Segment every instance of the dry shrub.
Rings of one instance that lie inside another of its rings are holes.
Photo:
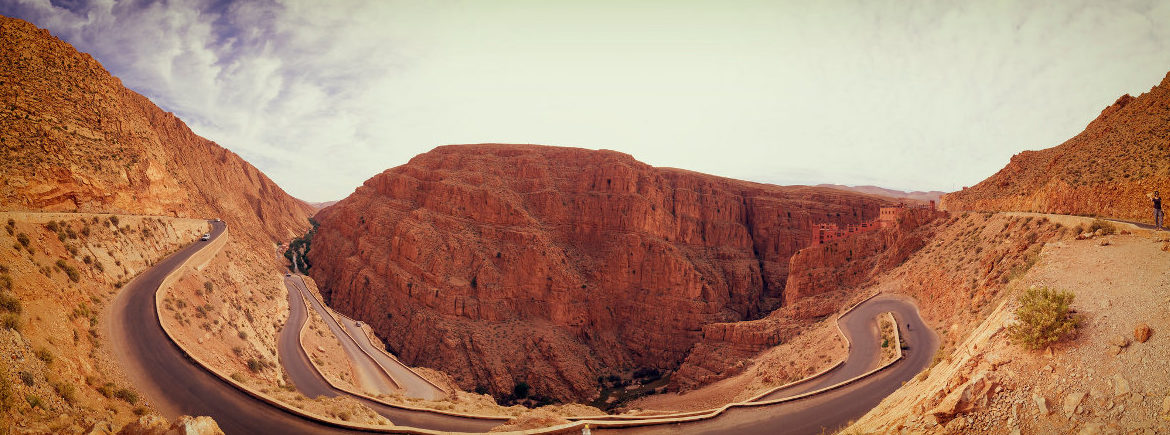
[[[1028,289],[1019,299],[1019,306],[1015,312],[1018,322],[1008,327],[1008,333],[1013,342],[1030,349],[1040,349],[1052,343],[1059,341],[1073,333],[1080,322],[1071,312],[1070,305],[1075,296],[1071,292],[1054,290],[1044,287]]]
[[[1104,234],[1114,234],[1118,231],[1115,225],[1107,221],[1100,219],[1096,219],[1089,226],[1089,232],[1095,232],[1098,230],[1104,230]]]

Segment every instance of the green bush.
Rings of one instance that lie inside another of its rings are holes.
[[[116,398],[123,400],[132,405],[136,404],[138,400],[138,396],[136,392],[132,390],[125,388],[121,388],[114,392],[113,395]]]
[[[22,371],[18,373],[18,376],[21,380],[26,386],[34,386],[35,382],[32,374],[28,372]]]
[[[0,324],[3,328],[13,330],[19,332],[21,331],[20,324],[19,316],[15,314],[11,313],[7,313],[0,316]]]
[[[530,386],[525,382],[518,382],[514,387],[513,392],[513,396],[518,399],[522,399],[527,397],[530,392]]]
[[[33,394],[26,395],[26,400],[30,407],[31,408],[40,408],[44,409],[41,399],[37,396]]]
[[[0,365],[0,412],[5,412],[13,407],[13,398],[15,397],[15,393],[5,369]]]
[[[35,351],[35,355],[46,364],[51,364],[54,360],[54,356],[48,349],[41,347],[43,348],[39,348]]]
[[[29,246],[30,240],[26,233],[21,232],[23,233],[18,233],[16,237],[18,242],[21,246],[26,248]]]
[[[97,387],[96,390],[106,398],[110,398],[114,397],[115,391],[115,385],[111,382],[107,382],[102,385]]]
[[[0,293],[0,311],[3,311],[20,314],[22,310],[22,305],[19,299],[13,295],[6,293]]]
[[[1118,231],[1115,225],[1107,221],[1100,219],[1096,219],[1089,226],[1089,232],[1095,232],[1100,229],[1104,230],[1106,234],[1114,234]]]
[[[1008,330],[1009,336],[1014,342],[1030,349],[1041,349],[1064,338],[1074,332],[1079,323],[1077,318],[1071,313],[1070,305],[1075,296],[1071,292],[1053,290],[1046,287],[1028,289],[1018,300],[1019,306],[1015,312],[1018,322],[1009,326]]]
[[[64,399],[67,403],[72,404],[76,402],[76,390],[74,385],[61,381],[51,383],[53,388],[62,399]]]
[[[78,270],[74,267],[70,265],[65,265],[67,266],[63,269],[71,281],[75,282],[75,283],[80,281],[80,274]]]
[[[247,367],[252,373],[257,373],[264,369],[264,363],[256,358],[250,358],[247,362]]]

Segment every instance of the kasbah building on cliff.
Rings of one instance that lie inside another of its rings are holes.
[[[811,240],[811,245],[818,245],[846,237],[852,234],[886,228],[894,228],[900,219],[907,214],[919,210],[923,211],[928,210],[932,213],[936,211],[935,201],[930,201],[928,205],[919,205],[909,206],[902,204],[891,207],[880,207],[878,219],[856,224],[851,224],[841,227],[834,223],[822,223],[813,228]]]

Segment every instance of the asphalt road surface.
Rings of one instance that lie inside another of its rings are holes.
[[[154,295],[164,278],[188,258],[209,243],[196,241],[143,272],[124,287],[115,300],[108,313],[109,334],[114,353],[134,385],[153,406],[166,417],[173,420],[180,415],[211,415],[227,434],[271,433],[275,427],[283,434],[351,433],[340,429],[309,421],[261,402],[231,386],[188,360],[165,334],[160,326],[154,302]],[[223,222],[214,222],[212,233],[213,239],[221,236],[225,228]]]
[[[260,401],[206,371],[187,358],[165,334],[160,325],[154,303],[154,295],[164,278],[191,256],[210,242],[196,241],[146,270],[126,285],[115,299],[107,315],[108,334],[114,353],[133,384],[148,402],[171,421],[181,415],[210,415],[227,434],[343,434],[362,433],[331,426],[306,419]],[[470,419],[425,412],[403,410],[359,399],[397,424],[447,431],[485,432],[501,422]],[[334,390],[320,378],[319,395],[331,396],[344,393]],[[225,227],[222,222],[213,222],[212,241],[223,234]],[[308,364],[307,356],[302,353],[301,363]],[[297,388],[311,388],[301,382]],[[304,321],[304,310],[299,320]]]
[[[391,374],[398,385],[403,388],[405,396],[419,398],[426,400],[437,400],[447,396],[444,392],[415,373],[408,369],[406,365],[397,359],[389,356],[382,351],[374,348],[371,342],[367,339],[364,331],[358,326],[356,321],[341,317],[340,322],[356,340],[358,345],[374,358],[377,363]]]
[[[180,415],[210,415],[227,434],[273,433],[292,434],[356,433],[302,418],[257,400],[194,364],[165,335],[159,323],[154,303],[154,295],[165,276],[210,242],[194,242],[143,272],[123,288],[109,310],[107,323],[114,352],[134,385],[153,406],[167,418],[173,419]],[[905,358],[886,370],[856,383],[821,394],[781,404],[731,408],[716,418],[690,423],[648,426],[624,429],[595,429],[594,432],[709,433],[766,434],[781,433],[805,434],[837,429],[850,420],[858,418],[928,365],[938,345],[938,338],[920,319],[913,305],[895,297],[881,296],[863,304],[842,319],[842,326],[853,342],[853,351],[841,368],[799,388],[812,389],[857,371],[863,372],[874,366],[877,356],[874,317],[881,312],[892,311],[898,320],[903,340],[908,347]],[[396,424],[445,431],[483,432],[500,423],[421,411],[405,410],[358,398]],[[308,359],[298,345],[289,353],[286,331],[282,331],[280,356],[294,383],[305,394],[332,396],[346,393],[331,388],[309,365]],[[308,314],[303,299],[290,297],[290,320],[284,329],[299,329]],[[225,227],[222,222],[213,222],[212,240],[223,235]],[[785,396],[799,394],[795,389],[780,393]]]
[[[311,397],[324,396],[350,395],[329,385],[312,365],[296,337],[307,318],[307,309],[304,300],[309,299],[313,305],[320,305],[319,301],[309,293],[302,280],[297,276],[285,277],[285,283],[288,288],[290,311],[289,320],[282,330],[278,351],[281,357],[281,362],[294,385],[305,395]],[[467,432],[488,432],[492,427],[502,424],[504,420],[486,420],[442,414],[433,412],[397,408],[356,396],[353,397],[398,425],[444,431]],[[352,347],[356,342],[339,330],[335,330],[340,342],[348,342]],[[358,350],[360,360],[354,363],[376,364]],[[327,314],[321,315],[327,323],[333,318]],[[319,312],[325,309],[321,306]]]
[[[341,346],[346,356],[353,366],[356,372],[357,380],[362,390],[369,394],[391,394],[401,391],[398,386],[377,363],[360,349],[358,342],[344,332],[341,325],[334,319],[316,297],[309,292],[302,279],[298,276],[289,276],[284,280],[290,299],[290,308],[296,303],[303,306],[303,301],[299,302],[294,300],[297,296],[309,299],[311,307],[317,312]],[[300,325],[304,321],[299,319],[297,323],[290,322],[287,324]]]
[[[841,319],[842,328],[852,341],[852,349],[845,365],[821,379],[778,393],[778,397],[769,396],[766,400],[791,396],[835,383],[868,371],[876,366],[880,349],[876,332],[876,316],[883,312],[893,312],[898,323],[906,357],[885,370],[849,385],[808,397],[778,404],[754,406],[734,407],[711,419],[685,423],[614,429],[596,428],[593,433],[701,433],[724,434],[810,434],[831,433],[865,414],[887,396],[928,366],[939,344],[938,337],[919,317],[916,307],[900,297],[883,295],[867,301]]]
[[[375,364],[382,369],[372,374],[363,374],[363,377],[380,379],[389,374],[391,383],[396,387],[401,389],[404,396],[429,400],[438,400],[446,396],[446,393],[421,377],[396,358],[387,355],[381,350],[375,348],[356,321],[342,316],[337,323],[324,305],[309,292],[300,275],[296,277],[286,277],[286,286],[290,294],[296,291],[301,291],[305,297],[309,299],[313,308],[328,323],[331,330],[344,347],[351,360],[363,370],[368,371],[376,370]],[[349,336],[342,334],[338,329],[338,323],[349,332]],[[348,344],[352,342],[361,349],[364,353]],[[299,274],[299,270],[294,271]]]

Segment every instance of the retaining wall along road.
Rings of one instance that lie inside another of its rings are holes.
[[[579,433],[585,425],[595,428],[615,428],[692,422],[714,418],[731,408],[768,406],[802,399],[852,384],[895,365],[904,358],[899,331],[895,327],[895,344],[898,354],[895,359],[863,374],[839,383],[799,395],[772,400],[758,400],[777,391],[814,380],[840,367],[844,361],[814,375],[764,392],[747,401],[728,404],[715,409],[655,416],[612,416],[574,417],[570,423],[545,428],[508,433],[527,434],[548,434]],[[453,433],[405,426],[376,426],[352,423],[310,413],[291,406],[249,386],[232,380],[229,376],[216,370],[198,356],[185,348],[174,339],[174,334],[161,322],[162,304],[168,289],[188,270],[199,270],[206,266],[227,242],[227,230],[224,226],[222,233],[213,238],[206,246],[168,274],[155,293],[155,307],[160,325],[168,338],[189,358],[199,366],[235,388],[263,402],[304,418],[347,429],[385,433],[436,434]],[[408,410],[477,419],[504,420],[511,417],[474,415],[392,404],[330,383],[336,389],[361,398]],[[875,293],[855,304],[840,314],[837,319],[838,332],[846,338],[851,352],[853,346],[841,326],[841,319],[866,302],[879,294]],[[343,331],[352,339],[356,339],[343,327]],[[302,334],[306,323],[300,326]],[[305,347],[301,341],[302,352]]]

